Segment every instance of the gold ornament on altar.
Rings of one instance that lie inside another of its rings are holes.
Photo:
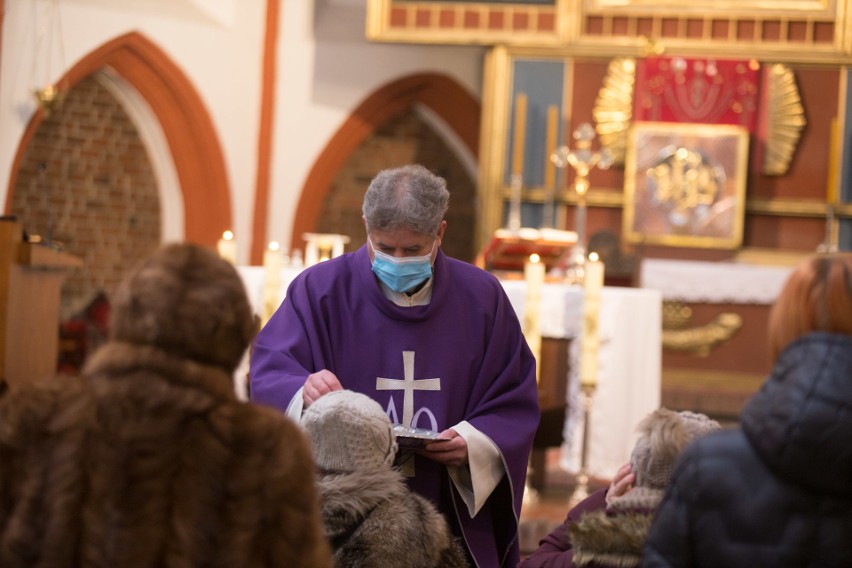
[[[785,64],[775,63],[770,66],[765,85],[767,96],[764,103],[768,107],[763,111],[766,116],[765,152],[762,166],[764,174],[778,176],[787,172],[807,121],[793,70]],[[593,109],[593,117],[601,145],[612,152],[614,164],[623,166],[627,149],[629,133],[634,119],[633,112],[636,83],[636,58],[616,58],[611,61]],[[648,55],[660,55],[659,51]]]
[[[306,241],[305,252],[305,266],[309,266],[332,259],[343,254],[345,245],[350,241],[350,237],[346,235],[336,234],[314,233],[304,233],[302,238]]]
[[[577,241],[571,251],[566,270],[566,281],[573,284],[582,282],[585,274],[586,252],[586,196],[590,187],[588,176],[593,168],[607,169],[613,164],[613,156],[609,149],[603,148],[596,150],[592,150],[592,143],[595,137],[595,129],[588,123],[583,123],[573,132],[573,137],[576,142],[573,149],[565,145],[558,148],[551,154],[551,159],[558,168],[565,168],[570,165],[575,173],[573,188],[577,196],[577,202],[575,210],[575,230],[577,234]]]

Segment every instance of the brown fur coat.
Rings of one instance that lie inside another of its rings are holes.
[[[161,254],[136,272],[117,297],[111,340],[91,358],[81,379],[62,378],[38,386],[10,390],[0,398],[0,565],[4,568],[115,567],[330,567],[330,552],[322,532],[312,459],[306,440],[299,427],[274,410],[237,401],[230,375],[251,335],[252,317],[236,272],[209,252],[179,245]],[[160,297],[165,286],[170,297]]]

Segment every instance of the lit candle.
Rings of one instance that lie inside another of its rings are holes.
[[[263,265],[265,270],[262,319],[265,324],[269,319],[278,307],[278,303],[280,284],[280,277],[282,262],[280,247],[278,242],[272,240],[264,252],[263,261]]]
[[[591,253],[585,265],[583,313],[583,324],[580,353],[580,384],[583,389],[594,389],[597,385],[597,362],[599,342],[599,321],[601,292],[603,287],[604,275],[604,264],[599,259],[597,253]]]
[[[523,169],[526,121],[527,109],[527,97],[525,93],[520,93],[516,96],[515,103],[515,108],[513,140],[512,171],[513,176],[522,177]]]
[[[540,323],[541,296],[545,275],[545,265],[541,260],[538,254],[532,254],[525,264],[524,273],[526,288],[526,294],[524,308],[524,317],[523,332],[527,342],[537,362],[536,367],[536,376],[538,381],[540,369],[541,340]]]
[[[237,255],[237,246],[233,232],[229,230],[226,230],[218,241],[217,246],[217,250],[220,257],[234,265],[236,265]]]

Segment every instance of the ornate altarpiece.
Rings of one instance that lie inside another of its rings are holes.
[[[544,177],[544,115],[553,98],[560,96],[559,144],[581,121],[595,122],[601,142],[626,145],[626,133],[602,129],[594,110],[597,91],[619,76],[601,76],[600,68],[617,58],[643,61],[650,56],[720,59],[753,58],[777,83],[806,82],[817,86],[820,110],[804,109],[808,127],[796,154],[804,153],[811,138],[820,137],[816,146],[827,159],[808,167],[793,163],[777,191],[759,188],[749,178],[746,211],[765,234],[768,225],[782,225],[782,234],[807,233],[806,243],[814,238],[838,241],[839,219],[852,242],[852,192],[842,169],[852,132],[846,119],[848,66],[852,61],[852,0],[572,0],[462,1],[368,0],[367,36],[374,41],[490,45],[484,81],[482,138],[479,193],[482,210],[477,237],[480,249],[505,219],[504,203],[510,194],[507,180],[511,158],[513,98],[518,92],[533,89],[547,93],[530,102],[525,161],[530,163],[531,180],[523,185],[526,217],[542,217],[532,204],[542,203],[546,190],[535,176]],[[588,205],[611,210],[604,224],[611,225],[623,206],[623,178],[610,172],[594,175]],[[770,112],[787,113],[790,99],[782,99]],[[746,246],[795,246],[795,242],[766,243],[757,241]],[[793,186],[818,186],[820,191],[801,195]],[[753,150],[749,163],[764,161],[759,146]],[[572,205],[570,191],[562,191],[560,205]],[[546,85],[561,81],[563,86],[560,95]],[[557,74],[539,70],[539,66],[560,67]],[[570,175],[558,181],[562,190],[570,186]]]
[[[550,107],[557,107],[556,145],[570,143],[570,133],[584,121],[595,125],[598,143],[624,156],[634,119],[637,69],[653,60],[709,63],[721,60],[737,60],[757,66],[756,122],[749,127],[748,168],[745,185],[742,248],[679,248],[664,244],[641,244],[641,256],[712,261],[745,259],[751,263],[771,262],[776,254],[802,254],[818,247],[852,247],[852,171],[852,120],[847,116],[852,100],[848,86],[852,61],[852,0],[603,0],[477,1],[368,0],[367,36],[374,41],[488,45],[483,81],[477,241],[481,250],[497,228],[504,226],[516,156],[522,157],[524,226],[540,222],[549,192],[548,153]],[[675,351],[663,351],[664,377],[689,377],[683,388],[695,382],[731,385],[731,391],[749,391],[767,370],[768,359],[754,348],[765,344],[766,305],[733,303],[678,306],[676,326],[684,330],[685,318],[717,329],[720,310],[740,314],[742,326],[726,326],[724,336],[708,355],[700,342],[681,342]],[[625,201],[624,165],[590,173],[591,188],[586,196],[589,235],[603,228],[621,231]],[[571,190],[572,172],[566,171],[555,180],[556,229],[572,229],[570,212],[577,200]],[[515,151],[518,94],[523,96],[525,114],[523,152]]]

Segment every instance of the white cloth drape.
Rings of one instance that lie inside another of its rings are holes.
[[[783,266],[772,266],[730,262],[714,262],[656,259],[642,259],[640,280],[642,288],[659,290],[666,300],[700,303],[772,304],[794,268]]]
[[[659,291],[634,288],[604,287],[601,294],[600,339],[597,386],[591,411],[587,468],[590,475],[610,479],[620,466],[627,462],[636,438],[635,430],[640,420],[660,406],[661,344],[661,318],[662,296]],[[582,328],[583,287],[546,283],[542,291],[540,321],[542,337],[579,339]],[[560,465],[568,471],[579,471],[582,440],[582,403],[580,394],[578,372],[579,341],[572,341],[569,353],[568,406]],[[520,280],[502,280],[502,284],[520,319],[524,317],[525,283]]]

